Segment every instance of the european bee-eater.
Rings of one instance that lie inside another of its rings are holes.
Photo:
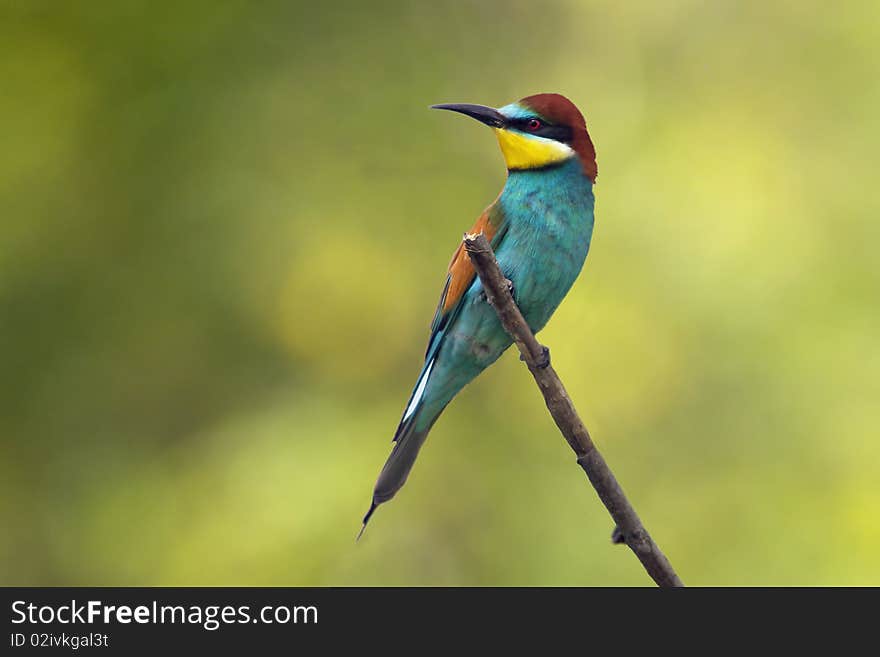
[[[509,172],[499,197],[480,215],[470,233],[483,233],[490,241],[502,272],[511,283],[513,297],[534,333],[543,328],[576,279],[588,254],[594,222],[594,185],[597,174],[596,153],[580,110],[560,94],[537,94],[497,109],[473,104],[441,104],[433,107],[467,115],[494,129]],[[377,506],[391,499],[403,485],[432,426],[453,397],[513,344],[487,300],[468,256],[460,244],[452,258],[431,330],[424,364],[394,437],[394,447],[376,482],[371,506],[363,520],[363,529]]]

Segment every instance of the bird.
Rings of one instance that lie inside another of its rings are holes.
[[[495,133],[507,170],[507,179],[498,197],[481,213],[469,233],[483,233],[489,241],[515,301],[532,331],[538,333],[546,324],[579,275],[588,254],[594,226],[594,187],[597,176],[596,152],[581,112],[567,97],[557,93],[539,93],[498,108],[472,104],[437,104],[430,108],[460,113],[490,127]],[[450,261],[440,299],[433,318],[424,362],[393,438],[393,448],[375,484],[370,507],[362,521],[358,540],[378,506],[390,500],[402,488],[432,427],[448,404],[464,387],[498,359],[512,343],[490,303],[461,243]]]

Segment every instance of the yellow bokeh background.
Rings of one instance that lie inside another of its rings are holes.
[[[880,269],[876,264],[880,202],[876,189],[880,140],[880,5],[875,2],[575,2],[145,2],[0,2],[0,585],[642,585],[650,582],[631,553],[608,542],[612,524],[553,424],[525,367],[509,352],[456,399],[437,424],[406,488],[378,513],[361,543],[353,541],[421,361],[445,266],[462,233],[498,192],[505,176],[495,138],[477,123],[426,109],[434,102],[472,102],[498,106],[539,91],[564,92],[584,110],[598,153],[597,217],[592,250],[582,276],[541,336],[578,409],[649,529],[688,585],[880,584]]]

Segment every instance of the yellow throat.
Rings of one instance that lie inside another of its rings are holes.
[[[568,159],[574,155],[574,151],[563,143],[553,140],[524,134],[496,127],[495,132],[508,168],[512,170],[539,168]]]

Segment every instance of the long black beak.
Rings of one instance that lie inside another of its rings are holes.
[[[473,104],[437,104],[430,107],[436,109],[448,110],[464,114],[492,127],[499,128],[504,127],[507,122],[507,118],[494,108]]]

